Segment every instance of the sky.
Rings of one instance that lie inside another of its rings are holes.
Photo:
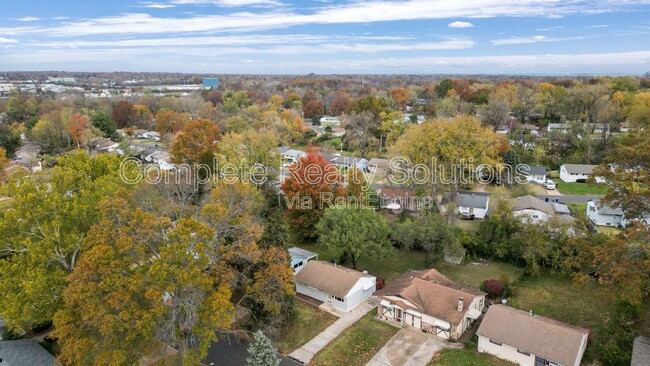
[[[642,74],[650,70],[650,0],[405,0],[399,1],[331,0],[69,0],[0,0],[0,71],[56,70],[61,71],[136,71],[234,74],[486,74]]]

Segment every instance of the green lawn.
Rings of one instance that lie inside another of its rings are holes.
[[[283,332],[282,336],[275,341],[275,345],[282,354],[287,354],[297,349],[302,346],[334,322],[338,318],[333,315],[321,310],[314,306],[305,303],[297,299],[295,305],[296,316],[292,324]]]
[[[460,265],[456,265],[444,262],[440,262],[432,266],[450,279],[458,284],[478,289],[483,281],[489,279],[499,279],[504,275],[508,277],[510,281],[515,281],[524,273],[524,269],[507,263],[490,261],[485,261],[478,265],[472,264],[472,262]]]
[[[567,183],[561,180],[557,179],[555,181],[557,188],[562,194],[567,195],[605,195],[610,187],[604,185],[581,183]]]
[[[602,226],[596,226],[597,229],[599,233],[604,234],[610,236],[615,236],[621,233],[622,230],[618,228],[614,227]]]
[[[368,256],[361,257],[357,264],[357,270],[361,271],[366,270],[371,274],[385,278],[388,282],[398,277],[409,269],[425,269],[425,254],[421,252],[405,250],[399,250],[394,254],[380,261],[378,261]],[[331,252],[322,249],[321,247],[314,243],[306,244],[299,245],[299,247],[319,254],[319,260],[330,262],[334,259],[338,261],[338,257]],[[346,263],[345,266],[351,266],[351,263]]]
[[[435,355],[434,356],[429,366],[516,366],[515,364],[498,358],[492,355],[478,352],[477,347],[478,338],[475,334],[465,345],[463,349],[444,349]]]
[[[310,365],[319,366],[344,366],[348,365],[352,366],[363,365],[369,361],[399,330],[399,328],[374,319],[376,312],[372,311],[346,330],[335,339],[315,356]]]
[[[595,285],[587,285],[575,286],[570,278],[550,273],[546,273],[539,277],[527,278],[516,286],[514,297],[509,299],[508,305],[527,311],[531,310],[537,314],[546,316],[575,325],[592,329],[592,334],[586,354],[587,359],[592,359],[598,345],[603,342],[599,339],[607,321],[615,312],[615,302],[612,298],[604,297]]]

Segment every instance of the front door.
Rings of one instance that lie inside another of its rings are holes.
[[[396,307],[395,312],[395,319],[399,322],[401,323],[402,321],[403,311],[401,309],[397,309]]]

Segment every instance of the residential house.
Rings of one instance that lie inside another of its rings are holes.
[[[414,213],[426,208],[430,204],[434,204],[431,202],[427,202],[426,198],[417,196],[413,187],[402,187],[384,186],[379,189],[379,207],[384,210],[395,213],[407,210]]]
[[[292,247],[288,249],[288,250],[291,261],[291,266],[294,270],[294,274],[298,273],[309,261],[318,259],[318,254],[307,250],[296,247]]]
[[[337,126],[341,123],[339,118],[335,116],[322,116],[320,119],[320,124],[323,126]]]
[[[170,170],[174,169],[174,165],[171,162],[171,154],[167,152],[162,150],[158,150],[146,156],[144,160],[147,162],[157,165],[163,170]]]
[[[632,355],[631,366],[646,366],[650,365],[650,338],[642,336],[639,336],[634,339]]]
[[[380,300],[378,307],[378,317],[391,322],[395,322],[404,327],[408,326],[450,340],[457,340],[480,316],[486,305],[485,293],[474,289],[464,287],[454,283],[434,269],[411,271],[407,272],[375,293]]]
[[[376,158],[372,158],[368,161],[367,165],[368,171],[375,173],[387,173],[390,168],[390,160],[386,159]]]
[[[338,310],[347,313],[371,296],[375,291],[377,278],[371,275],[337,265],[321,261],[311,260],[295,275],[296,292],[329,304]]]
[[[547,176],[547,171],[545,167],[541,166],[536,166],[532,165],[527,168],[525,172],[526,174],[527,172],[527,181],[536,183],[543,184],[546,182]]]
[[[96,150],[101,153],[112,153],[117,152],[117,151],[119,147],[119,143],[118,143],[106,138],[99,140],[96,145]]]
[[[340,155],[333,154],[320,152],[319,155],[321,155],[326,161],[331,163],[332,162],[337,159]]]
[[[144,132],[142,135],[144,139],[149,139],[155,141],[160,141],[160,135],[158,132],[154,131],[146,131],[148,132]]]
[[[547,132],[551,133],[552,132],[566,133],[570,132],[572,128],[570,124],[566,123],[550,123],[547,127]]]
[[[362,171],[366,171],[367,169],[368,160],[361,158],[345,156],[340,156],[331,162],[333,163],[341,168],[349,168],[354,167]]]
[[[593,170],[593,169],[597,167],[596,165],[572,164],[564,164],[560,166],[560,171],[559,176],[561,180],[568,183],[583,182],[587,179]],[[600,177],[596,177],[596,182],[600,183],[604,182],[604,179]]]
[[[285,166],[287,166],[298,162],[300,158],[306,155],[304,151],[292,149],[288,149],[290,150],[286,150],[283,154],[283,157],[285,161]]]
[[[567,205],[557,202],[551,202],[545,201],[530,195],[519,197],[515,200],[512,209],[512,216],[519,218],[522,222],[535,224],[542,223],[546,223],[555,217],[564,222],[573,222],[574,220],[570,215],[570,211]]]
[[[326,127],[322,126],[313,125],[308,128],[313,131],[318,138],[326,133]]]
[[[491,354],[503,359],[522,365],[529,366],[579,366],[583,355],[585,351],[590,333],[588,329],[577,327],[549,318],[498,304],[490,306],[478,329],[477,334],[479,338],[477,351]]]
[[[146,139],[145,135],[147,132],[146,130],[142,129],[133,129],[135,130],[131,130],[131,136],[135,137],[139,139]]]
[[[531,124],[527,123],[522,125],[517,126],[517,130],[523,132],[521,133],[526,133],[530,134],[534,136],[538,136],[540,133],[541,128],[538,126]]]
[[[346,130],[344,128],[338,127],[334,127],[333,129],[332,127],[331,133],[332,137],[342,137],[346,134]]]
[[[454,198],[454,202],[457,207],[457,212],[461,217],[471,219],[483,219],[487,215],[489,208],[489,193],[479,192],[458,192]]]
[[[58,365],[54,357],[40,345],[37,341],[30,339],[20,340],[0,341],[0,364],[4,366],[29,366],[36,365],[41,366],[54,365]]]

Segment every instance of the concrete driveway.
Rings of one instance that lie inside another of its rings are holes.
[[[402,329],[392,338],[388,342],[371,360],[366,366],[425,366],[429,364],[434,354],[447,346],[447,342],[434,336],[425,334],[415,329],[406,327]]]

